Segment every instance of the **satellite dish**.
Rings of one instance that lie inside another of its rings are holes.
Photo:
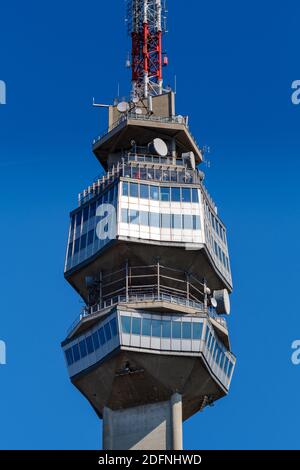
[[[137,115],[142,115],[143,113],[142,109],[140,108],[135,108],[134,111]]]
[[[219,314],[224,314],[229,315],[230,313],[230,303],[229,294],[226,288],[222,290],[216,291],[213,292],[213,297],[216,301],[217,303],[216,312]]]
[[[140,100],[139,101],[139,97],[133,97],[132,101],[134,104],[138,104]]]
[[[120,102],[117,106],[117,110],[121,113],[125,113],[129,111],[129,104],[127,102],[124,101]]]
[[[168,154],[168,148],[165,142],[161,139],[159,138],[155,138],[149,145],[149,149],[151,153],[153,153],[157,154],[162,157],[166,157]]]
[[[217,308],[217,304],[218,305],[216,300],[213,296],[210,300],[211,300],[211,305],[213,308]]]

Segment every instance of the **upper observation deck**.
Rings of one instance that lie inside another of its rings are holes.
[[[145,103],[141,103],[139,110],[140,114],[135,110],[120,114],[116,106],[109,107],[109,124],[108,129],[93,141],[93,151],[95,155],[104,168],[108,169],[111,156],[117,157],[117,154],[125,149],[130,149],[133,140],[140,146],[146,145],[154,138],[162,138],[167,141],[175,140],[176,150],[178,154],[189,151],[194,153],[196,164],[202,163],[203,158],[201,150],[189,129],[187,117],[175,114],[175,102],[174,93],[170,92],[153,98],[152,110],[150,114]]]

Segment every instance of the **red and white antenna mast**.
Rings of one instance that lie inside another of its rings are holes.
[[[146,98],[150,95],[158,95],[163,93],[163,78],[162,69],[168,62],[167,56],[165,56],[162,50],[162,36],[166,31],[165,0],[126,0],[127,6],[127,12],[128,32],[132,39],[132,60],[131,64],[132,72],[132,91],[133,97]]]

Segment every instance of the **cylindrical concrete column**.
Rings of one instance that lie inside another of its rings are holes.
[[[103,434],[102,438],[103,444],[103,450],[113,450],[113,429],[112,416],[112,412],[109,408],[105,407],[103,411]]]
[[[183,450],[183,446],[182,425],[182,397],[178,392],[172,395],[171,399],[172,421],[172,438],[173,450]]]

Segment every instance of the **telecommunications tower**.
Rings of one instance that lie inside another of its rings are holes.
[[[72,211],[65,265],[65,277],[86,303],[82,313],[70,329],[62,345],[70,378],[75,387],[86,397],[103,423],[103,449],[110,450],[143,449],[182,450],[182,422],[228,394],[236,359],[231,351],[226,317],[230,312],[229,295],[233,289],[225,225],[219,216],[216,206],[204,185],[204,173],[198,169],[203,160],[202,152],[190,130],[188,117],[177,114],[175,108],[175,93],[163,86],[163,67],[169,63],[162,46],[166,9],[163,0],[127,0],[127,24],[132,43],[132,56],[126,61],[132,70],[132,89],[129,99],[102,106],[108,107],[108,130],[93,142],[93,152],[106,173],[80,194],[78,207]]]

